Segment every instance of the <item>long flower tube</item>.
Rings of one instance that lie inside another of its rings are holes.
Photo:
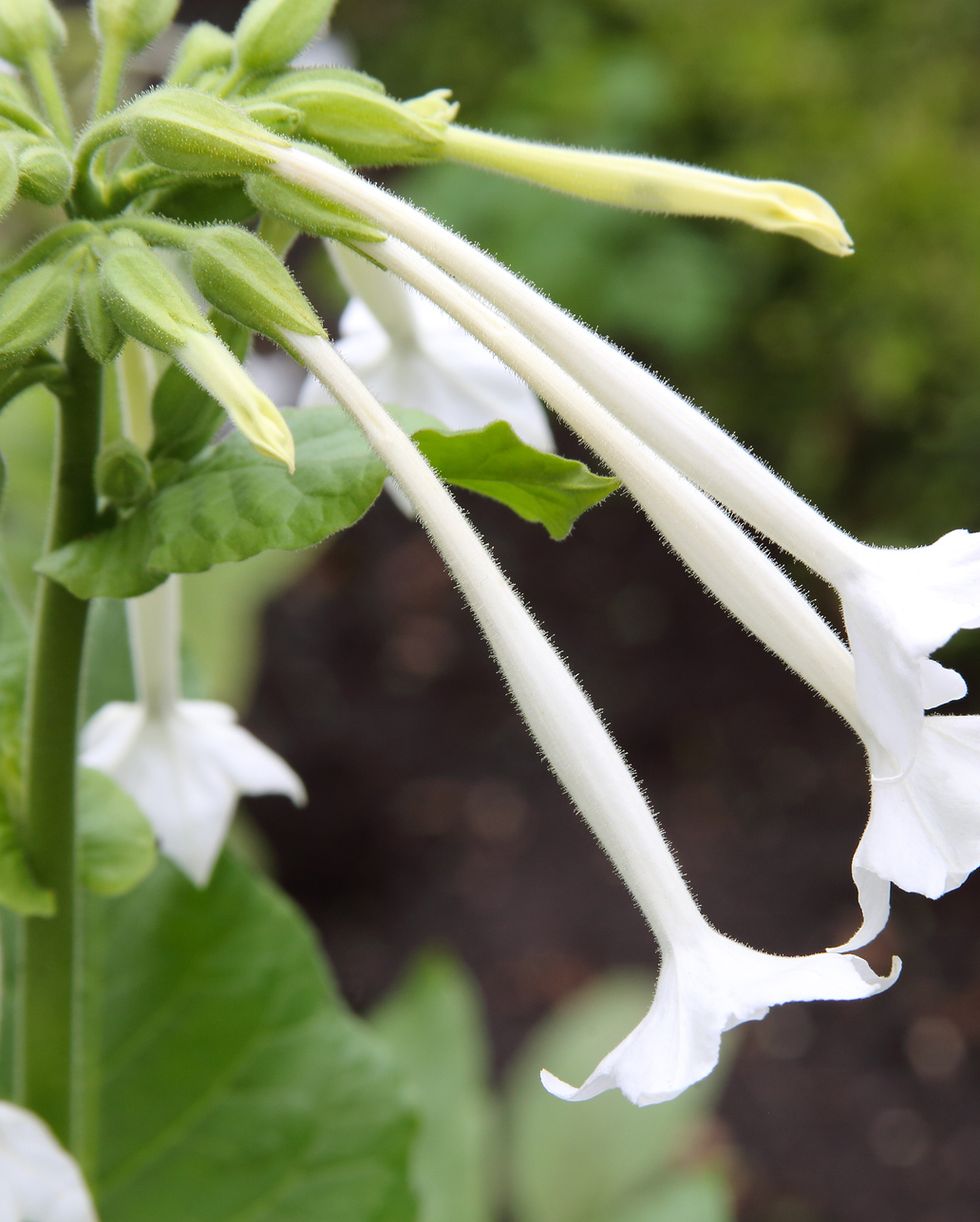
[[[857,697],[853,659],[845,645],[780,567],[719,506],[641,442],[525,336],[447,275],[395,238],[371,245],[370,257],[415,287],[512,367],[624,483],[656,529],[723,606],[825,699],[862,739],[870,762],[871,808],[868,825],[855,854],[853,872],[863,919],[847,948],[854,949],[875,938],[888,920],[890,883],[935,898],[960,884],[980,863],[980,717],[931,717],[923,720],[920,746],[910,766],[902,768],[863,718]],[[345,262],[349,282],[357,288],[363,272],[349,256]],[[378,269],[361,258],[376,293]]]
[[[716,423],[662,381],[478,249],[404,201],[339,166],[329,164],[299,149],[269,146],[270,173],[357,212],[427,256],[496,307],[648,445],[717,500],[837,588],[854,657],[858,696],[864,718],[905,769],[915,757],[924,710],[963,696],[965,685],[956,673],[925,665],[931,653],[961,627],[980,627],[980,537],[961,530],[950,532],[931,546],[901,550],[875,548],[859,542],[824,517]]]
[[[241,795],[284,794],[300,805],[307,800],[302,781],[282,759],[237,723],[234,709],[220,702],[182,699],[180,687],[180,578],[172,577],[151,593],[126,602],[137,702],[113,702],[102,707],[82,729],[80,762],[112,777],[133,798],[153,827],[163,852],[199,887],[207,884]]]
[[[417,450],[324,338],[284,332],[281,342],[318,378],[354,420],[409,497],[479,623],[521,713],[548,762],[634,896],[662,949],[662,967],[651,1010],[632,1033],[602,1061],[584,1085],[577,1089],[543,1073],[547,1089],[567,1099],[585,1099],[615,1087],[640,1106],[671,1099],[710,1072],[717,1061],[721,1034],[738,1023],[763,1017],[772,1005],[795,1000],[864,998],[880,991],[893,981],[900,967],[896,960],[889,977],[877,977],[860,957],[825,952],[801,957],[780,957],[744,947],[714,930],[701,914],[633,775],[580,686],[520,600],[461,511]]]

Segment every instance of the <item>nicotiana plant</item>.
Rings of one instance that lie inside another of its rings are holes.
[[[99,59],[88,121],[78,130],[53,62],[66,30],[50,0],[16,0],[0,8],[0,209],[31,200],[42,231],[0,269],[0,407],[28,393],[56,401],[58,426],[48,531],[29,611],[3,585],[0,613],[0,900],[8,910],[0,1142],[0,1217],[44,1222],[107,1219],[411,1218],[414,1210],[406,1173],[414,1121],[392,1064],[336,1000],[303,924],[269,885],[222,851],[240,795],[281,793],[302,804],[305,788],[289,764],[243,729],[228,705],[183,695],[180,577],[277,549],[305,549],[355,524],[388,486],[425,529],[459,588],[539,749],[634,897],[660,947],[660,972],[649,1011],[578,1088],[542,1071],[544,1087],[568,1101],[615,1089],[640,1106],[671,1100],[713,1071],[724,1031],[792,1001],[867,998],[892,984],[854,954],[886,925],[891,885],[935,898],[961,884],[980,861],[980,718],[930,712],[964,695],[963,680],[930,656],[960,628],[980,626],[980,538],[956,529],[926,548],[876,549],[847,536],[683,396],[470,243],[357,172],[360,168],[456,161],[620,208],[733,219],[843,257],[853,246],[837,213],[815,192],[781,181],[754,181],[667,161],[532,144],[463,127],[444,88],[401,102],[371,77],[344,68],[291,66],[328,19],[333,0],[252,0],[230,35],[203,21],[185,31],[163,82],[124,102],[127,64],[173,21],[178,0],[92,0]],[[449,485],[486,494],[561,539],[579,516],[621,485],[704,588],[836,710],[863,742],[869,760],[870,816],[852,861],[861,921],[846,946],[783,957],[737,943],[705,920],[634,775],[586,694],[456,503]],[[284,262],[302,234],[324,239],[351,301],[332,340]],[[298,408],[274,404],[243,367],[253,335],[275,343],[309,373]],[[767,538],[837,589],[847,634],[844,640],[745,527]],[[84,664],[100,634],[131,663],[132,684],[99,683]],[[543,402],[580,437],[608,476],[556,455]],[[110,617],[123,599],[128,634]]]

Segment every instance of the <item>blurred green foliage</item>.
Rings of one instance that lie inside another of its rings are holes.
[[[601,1055],[618,1042],[648,1009],[655,978],[644,972],[614,972],[600,977],[567,999],[534,1029],[507,1071],[499,1098],[492,1095],[487,1079],[489,1052],[480,997],[462,965],[447,953],[425,952],[375,1011],[371,1023],[391,1049],[410,1086],[410,1100],[421,1120],[412,1158],[412,1180],[420,1205],[418,1222],[484,1222],[501,1216],[520,1222],[731,1222],[734,1198],[725,1147],[710,1113],[726,1077],[724,1065],[676,1100],[650,1108],[636,1108],[614,1092],[582,1105],[570,1105],[547,1094],[538,1077],[543,1065],[574,1082],[585,1078]]]
[[[840,211],[857,243],[856,257],[838,262],[798,243],[725,224],[620,214],[451,166],[417,171],[397,185],[534,280],[558,300],[634,350],[745,440],[805,493],[851,528],[880,541],[923,542],[954,526],[980,526],[975,472],[980,449],[980,11],[974,0],[786,0],[684,0],[534,0],[425,0],[348,0],[334,24],[354,39],[361,65],[404,97],[437,85],[454,87],[469,124],[546,140],[651,153],[747,175],[793,179],[822,192]]]

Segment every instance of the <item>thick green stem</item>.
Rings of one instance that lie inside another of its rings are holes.
[[[55,583],[41,577],[39,584],[26,716],[25,792],[23,830],[26,849],[39,881],[57,895],[57,914],[52,918],[29,918],[21,921],[16,1042],[17,1095],[21,1103],[45,1119],[63,1143],[73,1150],[84,1145],[82,1100],[78,1098],[84,1048],[81,1026],[82,946],[76,851],[76,766],[81,672],[87,605]],[[93,528],[97,516],[93,474],[100,433],[101,369],[85,352],[74,330],[70,331],[64,358],[69,371],[68,386],[60,403],[55,482],[47,548],[53,550]]]

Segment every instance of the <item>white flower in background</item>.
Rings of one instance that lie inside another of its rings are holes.
[[[800,957],[775,956],[743,946],[714,931],[699,911],[640,788],[588,698],[520,600],[456,504],[419,453],[325,339],[286,332],[283,341],[351,414],[383,461],[407,493],[477,619],[520,710],[546,759],[631,891],[660,944],[664,962],[651,1010],[634,1034],[605,1059],[580,1093],[547,1075],[544,1085],[568,1098],[587,1097],[615,1087],[641,1106],[671,1098],[708,1074],[716,1063],[722,1033],[740,1022],[761,1018],[772,1005],[795,1000],[847,1000],[868,997],[888,987],[899,971],[897,960],[889,977],[879,977],[858,957],[827,952]]]
[[[454,431],[478,429],[496,420],[506,420],[526,443],[542,450],[554,450],[554,443],[545,410],[521,379],[439,308],[408,288],[397,278],[335,243],[330,244],[331,255],[353,297],[340,319],[337,349],[380,402],[426,412]],[[307,406],[331,401],[319,382],[310,377],[300,399],[301,405]]]
[[[179,579],[171,578],[153,592],[126,603],[138,703],[113,702],[100,709],[82,730],[81,764],[109,775],[135,800],[155,830],[162,851],[198,886],[206,885],[226,837],[240,797],[279,793],[302,805],[307,799],[302,781],[282,759],[237,723],[234,709],[218,702],[181,699],[179,671]]]
[[[64,1151],[46,1125],[35,1115],[10,1103],[0,1101],[0,1222],[97,1222],[96,1212],[80,1171],[73,1159]]]

